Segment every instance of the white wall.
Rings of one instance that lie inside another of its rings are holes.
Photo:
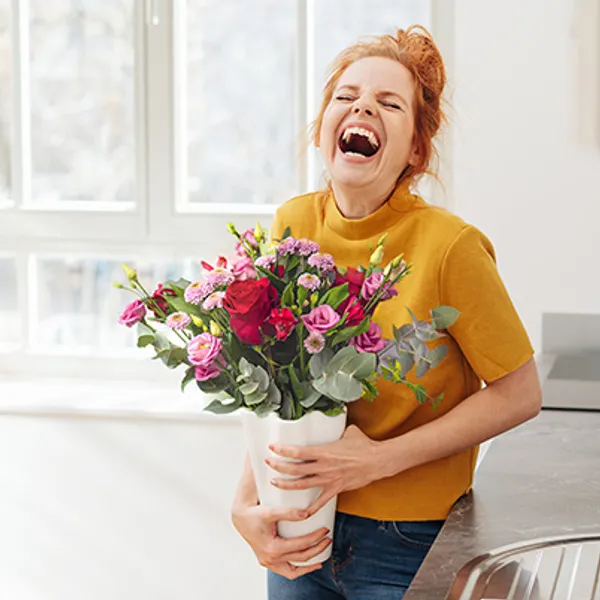
[[[600,51],[600,9],[596,0],[506,0],[499,2],[476,0],[456,0],[455,30],[454,161],[454,211],[482,229],[495,244],[501,272],[538,352],[541,348],[541,312],[600,313],[600,281],[597,255],[600,251],[600,130],[597,114],[600,110]]]
[[[83,418],[0,416],[0,598],[15,600],[222,600],[237,598],[256,600],[265,599],[265,575],[252,554],[230,524],[229,509],[243,459],[242,427],[233,419],[200,422]]]

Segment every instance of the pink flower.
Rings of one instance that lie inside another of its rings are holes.
[[[146,309],[142,301],[138,299],[136,299],[126,306],[119,319],[119,323],[131,327],[143,320],[146,314]]]
[[[248,229],[242,233],[242,237],[254,248],[258,248],[258,244],[254,236],[254,229]],[[247,256],[248,254],[244,245],[239,240],[236,244],[236,254],[239,256]]]
[[[230,285],[234,280],[234,276],[231,271],[226,269],[217,267],[207,275],[206,280],[206,284],[211,287],[210,293],[219,287],[226,286]]]
[[[309,332],[323,333],[328,331],[334,327],[340,320],[340,316],[330,305],[323,305],[315,307],[308,315],[300,317]]]
[[[203,366],[196,366],[194,371],[196,380],[203,381],[215,378],[221,374],[221,370],[214,364],[207,367]]]
[[[363,283],[361,290],[361,295],[365,301],[369,301],[373,296],[377,294],[381,287],[384,277],[383,272],[375,272],[370,275]],[[380,300],[387,300],[399,294],[387,281],[386,285],[386,291]]]
[[[331,271],[334,269],[335,265],[333,257],[330,254],[324,253],[325,254],[317,253],[310,256],[308,260],[308,264],[319,269],[322,273]]]
[[[183,329],[188,326],[191,322],[191,317],[185,313],[181,312],[177,312],[168,316],[166,320],[166,325],[171,328],[177,330]]]
[[[299,240],[289,236],[282,241],[277,248],[277,253],[282,256],[289,254],[296,254],[299,246]]]
[[[267,269],[272,265],[275,263],[276,259],[275,255],[266,255],[258,258],[255,262],[256,266],[258,266]]]
[[[324,337],[319,333],[311,332],[304,342],[304,346],[309,354],[315,354],[320,353],[323,349],[325,345],[325,341]]]
[[[223,307],[223,299],[226,293],[222,291],[217,291],[209,295],[204,301],[202,305],[202,309],[209,311],[216,307],[221,308]]]
[[[386,341],[382,337],[381,329],[378,324],[372,322],[367,332],[359,335],[349,340],[349,344],[355,347],[358,352],[365,352],[376,353],[383,349],[386,345]]]
[[[255,269],[251,258],[247,256],[242,256],[233,262],[231,269],[233,275],[237,281],[243,281],[249,279],[257,279],[257,274]]]
[[[320,249],[318,244],[315,242],[306,238],[301,238],[303,239],[298,240],[297,253],[302,256],[308,256],[315,253],[319,252]]]
[[[208,295],[210,294],[212,290],[209,291],[208,287],[205,281],[196,281],[187,286],[184,292],[184,298],[186,302],[197,305]]]
[[[187,347],[189,360],[193,365],[205,367],[211,367],[218,357],[222,348],[222,340],[208,333],[202,333],[189,341]]]
[[[303,273],[298,279],[298,285],[299,285],[311,291],[315,291],[320,285],[320,279],[315,275],[307,273]]]

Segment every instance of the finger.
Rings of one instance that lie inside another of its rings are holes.
[[[302,551],[288,554],[281,557],[288,562],[305,562],[315,557],[325,550],[332,542],[332,537],[326,537],[317,544]]]
[[[327,528],[321,528],[316,531],[302,536],[284,539],[285,538],[278,537],[273,543],[273,548],[276,554],[281,556],[297,552],[301,552],[321,542],[330,532]]]
[[[294,476],[303,476],[314,475],[316,472],[316,466],[319,464],[315,461],[299,463],[285,461],[272,458],[266,458],[265,463],[274,470],[279,473]]]
[[[271,484],[279,489],[286,490],[303,490],[315,487],[324,487],[328,482],[323,477],[316,475],[308,476],[297,479],[274,478],[271,480]]]
[[[270,444],[269,449],[274,453],[284,457],[300,460],[314,460],[318,459],[320,446],[292,446],[277,444]]]
[[[307,510],[310,516],[314,515],[317,511],[324,507],[331,499],[335,497],[336,493],[335,492],[324,489],[322,493],[319,496]]]
[[[322,568],[322,564],[320,563],[313,565],[301,567],[297,567],[288,563],[281,563],[283,564],[271,565],[269,566],[270,570],[288,579],[293,580],[307,574],[318,570]]]
[[[278,508],[264,507],[264,515],[267,522],[274,523],[282,520],[298,522],[304,520],[309,516],[306,510],[291,508]]]

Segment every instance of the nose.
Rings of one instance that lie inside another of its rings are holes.
[[[353,113],[357,115],[364,113],[369,116],[373,116],[375,112],[374,107],[372,101],[369,97],[363,96],[357,99],[353,108]]]

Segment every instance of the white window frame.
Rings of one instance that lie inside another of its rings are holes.
[[[12,0],[13,20],[16,14],[18,27],[13,26],[13,86],[12,189],[14,206],[0,209],[0,253],[16,255],[18,274],[18,294],[24,343],[11,354],[0,353],[0,375],[60,375],[66,377],[85,377],[93,360],[93,375],[106,374],[113,378],[165,379],[155,365],[134,351],[129,361],[116,357],[90,356],[37,353],[33,347],[28,315],[31,309],[31,254],[59,254],[78,257],[89,255],[134,256],[196,256],[208,259],[231,249],[231,240],[225,229],[227,221],[234,220],[239,229],[253,226],[257,220],[268,227],[276,207],[272,205],[216,204],[187,204],[185,213],[178,210],[187,191],[177,170],[186,164],[185,139],[178,139],[177,132],[185,132],[183,124],[185,95],[185,78],[176,68],[184,69],[183,44],[176,41],[175,27],[184,23],[183,0],[135,0],[135,82],[136,206],[63,203],[54,207],[39,207],[30,202],[30,180],[31,176],[28,65],[20,57],[29,55],[28,2],[21,0]],[[313,0],[295,0],[297,13],[296,120],[298,131],[303,131],[315,110],[312,41],[314,33]],[[430,0],[432,21],[430,28],[443,53],[448,69],[452,74],[454,47],[453,30],[454,0]],[[433,186],[431,202],[448,207],[452,206],[452,137],[450,129],[442,141],[440,175],[445,187]],[[304,156],[298,152],[298,194],[307,191],[317,182],[315,150],[311,147]]]

